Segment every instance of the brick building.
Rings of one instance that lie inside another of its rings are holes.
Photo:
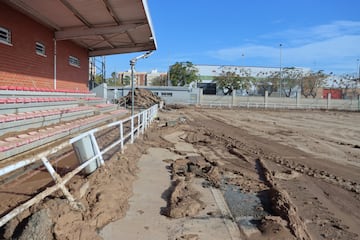
[[[153,80],[159,78],[162,80],[160,85],[162,86],[166,86],[167,84],[167,73],[165,72],[158,72],[157,70],[153,70],[150,72],[140,72],[134,71],[134,86],[153,86]],[[123,86],[131,85],[131,70],[130,70],[122,72],[118,72],[118,78],[120,81],[122,86]]]
[[[149,15],[146,1],[133,1],[129,0],[123,1],[109,1],[93,0],[91,5],[84,1],[69,0],[63,1],[41,1],[37,0],[29,1],[21,0],[11,1],[5,0],[0,2],[0,86],[14,85],[24,87],[77,90],[87,90],[89,77],[89,57],[132,52],[156,50],[156,43]]]

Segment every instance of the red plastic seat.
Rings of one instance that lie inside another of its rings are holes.
[[[39,133],[35,132],[37,133],[32,135],[29,133],[29,138],[28,136],[29,143],[34,142],[40,139],[40,137]]]
[[[31,103],[32,101],[32,99],[30,98],[24,98],[24,103]]]
[[[25,145],[29,143],[29,136],[26,134],[21,134],[17,136],[17,146],[20,146]]]
[[[24,98],[16,98],[16,103],[24,103]]]
[[[27,116],[26,118],[27,113],[18,113],[16,116],[16,120],[18,121],[19,120],[23,120],[27,118]]]
[[[16,121],[17,117],[17,115],[15,114],[7,114],[5,118],[5,122],[7,122]]]
[[[16,103],[16,98],[7,98],[7,102],[5,102],[9,104]]]
[[[15,147],[17,146],[13,144],[9,144],[9,143],[4,141],[0,141],[0,152],[4,152],[9,150]]]
[[[25,117],[27,118],[25,119],[30,119],[35,117],[35,114],[32,112],[28,112],[29,113],[26,113]]]

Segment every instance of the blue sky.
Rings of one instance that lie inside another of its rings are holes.
[[[221,1],[211,0],[148,0],[148,4],[156,38],[158,49],[149,58],[137,61],[136,70],[148,72],[154,69],[161,71],[167,71],[168,67],[176,62],[189,61],[195,64],[257,66],[276,67],[280,66],[280,51],[282,66],[287,67],[305,67],[313,69],[314,71],[323,70],[328,73],[333,72],[337,74],[350,73],[357,73],[360,55],[360,0],[299,0],[295,1],[287,0],[225,0]],[[106,56],[106,71],[108,75],[115,71],[125,71],[129,69],[129,60],[141,53]]]

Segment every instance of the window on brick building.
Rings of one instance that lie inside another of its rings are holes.
[[[39,42],[36,42],[35,49],[37,54],[42,56],[46,56],[46,52],[45,45]]]
[[[5,28],[1,27],[0,28],[0,42],[3,43],[10,45],[11,45],[11,31]]]
[[[69,56],[69,64],[72,66],[76,67],[80,67],[80,61],[77,57],[71,56]]]

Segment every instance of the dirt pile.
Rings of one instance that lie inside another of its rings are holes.
[[[202,156],[188,156],[188,157],[175,160],[175,161],[170,160],[171,165],[170,166],[173,180],[172,185],[169,190],[170,194],[168,201],[168,205],[163,215],[174,218],[178,218],[197,215],[200,210],[204,209],[205,205],[200,199],[200,194],[191,187],[191,182],[193,177],[200,177],[206,180],[206,185],[211,186],[219,187],[220,183],[220,177],[217,166],[209,162]]]
[[[47,198],[42,202],[30,208],[30,214],[19,216],[8,223],[5,227],[6,239],[11,239],[17,236],[21,239],[40,239],[38,238],[31,238],[31,236],[42,234],[47,236],[41,239],[102,239],[98,236],[97,231],[110,222],[120,218],[124,216],[129,206],[128,201],[132,193],[132,184],[135,179],[137,168],[137,160],[143,152],[143,145],[128,145],[126,157],[117,152],[110,160],[106,162],[106,165],[87,177],[87,180],[77,174],[68,185],[70,191],[81,203],[85,207],[85,211],[77,211],[71,208],[67,200],[61,197],[61,192]],[[50,222],[52,227],[44,229],[37,227],[43,225],[48,226]],[[79,192],[84,197],[79,198]],[[43,209],[47,210],[45,215]]]
[[[41,209],[41,210],[32,215],[29,219],[29,221],[25,227],[22,234],[18,239],[18,240],[39,239],[53,239],[52,230],[53,221],[49,218],[49,214],[47,209]]]
[[[173,218],[179,218],[191,216],[195,216],[205,207],[204,203],[200,200],[200,196],[199,192],[195,191],[184,179],[178,179],[172,182],[170,199],[168,201],[168,205],[166,211],[162,212],[167,216]]]
[[[215,163],[210,162],[206,160],[203,156],[189,156],[184,159],[178,159],[171,164],[172,174],[173,178],[183,177],[187,180],[189,180],[193,177],[200,177],[206,180],[209,185],[216,187],[220,187],[220,177],[218,169]]]
[[[288,222],[288,226],[291,230],[294,235],[299,239],[306,240],[310,240],[312,239],[303,221],[299,217],[296,206],[292,202],[289,197],[287,192],[281,189],[277,186],[276,182],[273,177],[273,175],[268,169],[265,162],[261,159],[259,159],[259,163],[264,173],[266,179],[270,187],[270,196],[274,212],[280,216]]]
[[[135,88],[134,93],[134,106],[138,108],[148,108],[156,104],[158,104],[163,100],[155,94],[153,93],[149,90],[145,89]],[[131,91],[129,91],[128,95],[120,99],[119,98],[119,103],[124,105],[131,106],[132,102],[132,95]]]

